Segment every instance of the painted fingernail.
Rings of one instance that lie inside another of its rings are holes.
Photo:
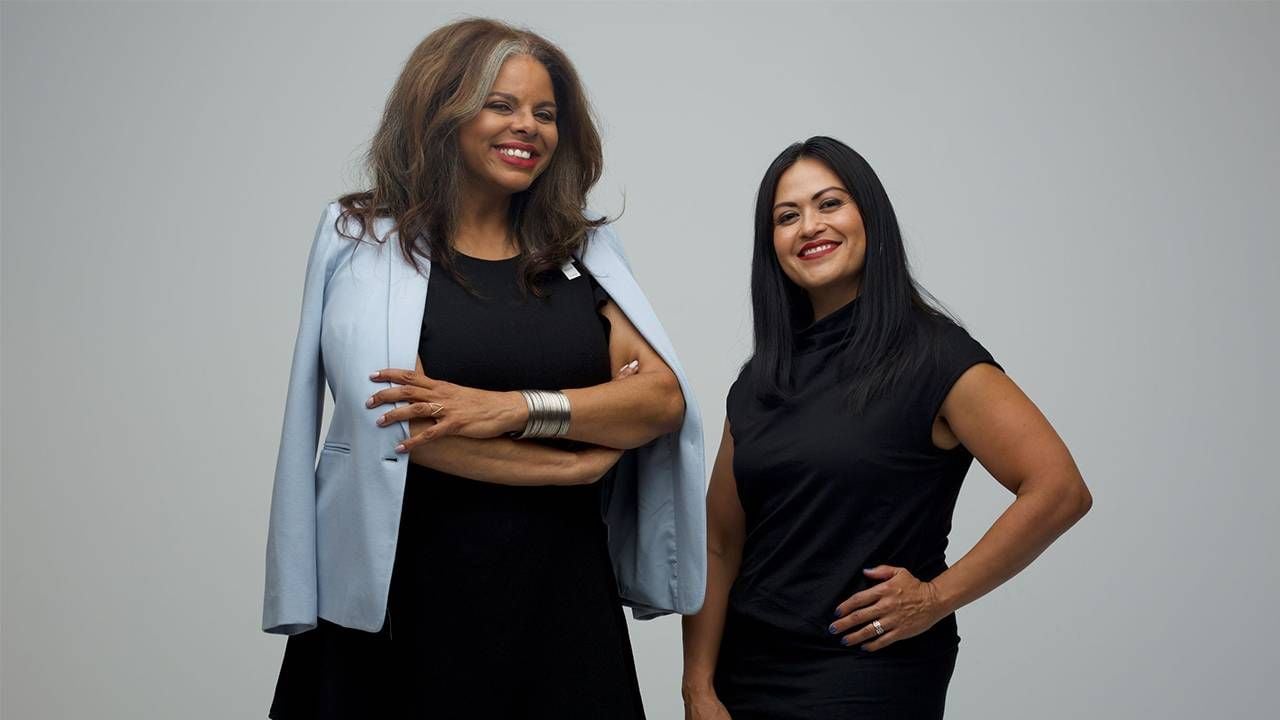
[[[405,452],[406,448],[403,444],[398,444],[395,448],[396,451],[401,453]]]
[[[634,360],[629,363],[629,366],[634,369],[634,368],[638,367],[638,359]]]
[[[834,616],[837,618],[841,618],[843,616],[841,611],[838,607],[834,612]]]
[[[378,418],[376,422],[380,426],[387,424],[387,416],[383,415]]]
[[[845,637],[840,640],[841,645],[848,647],[850,643],[849,638]]]
[[[370,397],[366,402],[366,407],[371,409],[374,405],[375,401],[373,397]]]
[[[829,634],[837,634],[839,631],[835,624],[833,624],[828,627]]]
[[[378,372],[374,372],[370,374],[369,378],[372,379],[376,379],[379,377],[380,373]]]

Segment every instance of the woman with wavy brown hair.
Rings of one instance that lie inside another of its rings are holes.
[[[272,499],[263,629],[289,635],[271,712],[272,718],[461,717],[640,718],[643,712],[622,604],[643,618],[700,607],[706,568],[701,426],[684,373],[606,221],[586,214],[585,196],[601,174],[602,150],[579,79],[563,52],[538,35],[489,20],[466,20],[436,30],[416,48],[399,77],[369,153],[371,189],[346,195],[326,208],[311,249]],[[334,398],[333,418],[316,462],[324,384]]]

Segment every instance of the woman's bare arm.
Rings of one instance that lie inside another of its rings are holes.
[[[718,453],[713,467],[707,499],[707,523],[708,561],[705,599],[700,613],[682,618],[684,657],[682,692],[689,717],[716,717],[723,709],[716,698],[712,683],[725,621],[729,592],[739,570],[745,533],[745,522],[732,469],[734,448],[733,440],[726,420]]]
[[[883,565],[864,571],[879,583],[850,597],[836,608],[840,618],[832,625],[834,633],[845,633],[844,642],[873,652],[923,632],[948,614],[982,596],[1017,574],[1088,511],[1093,501],[1064,443],[1036,407],[1002,371],[983,363],[967,370],[949,392],[934,427],[935,446],[950,447],[959,441],[978,459],[994,478],[1017,496],[970,552],[929,582],[920,581],[904,568]],[[878,636],[871,621],[879,620],[888,631]]]
[[[678,378],[611,300],[601,311],[611,323],[609,351],[615,374],[627,365],[634,368],[630,374],[596,386],[563,390],[571,405],[571,421],[566,438],[620,450],[638,447],[681,427],[686,407]],[[380,424],[434,417],[438,422],[410,435],[396,451],[408,452],[425,443],[449,436],[492,438],[523,430],[528,419],[528,407],[520,392],[501,392],[476,389],[426,377],[419,362],[416,372],[391,368],[373,372],[371,379],[395,383],[394,387],[375,392],[369,401],[368,408],[393,403],[407,403],[391,409],[380,418]]]
[[[638,363],[636,371],[628,377],[587,388],[564,390],[572,409],[568,438],[603,446],[621,449],[638,447],[662,435],[679,430],[683,420],[685,405],[680,385],[675,375],[614,303],[610,300],[601,311],[611,324],[609,351],[614,373],[633,361]],[[519,427],[523,427],[527,411],[518,416]]]
[[[431,442],[415,446],[409,453],[410,462],[476,481],[510,485],[571,485],[595,482],[621,457],[621,451],[598,447],[572,451],[555,448],[535,441],[519,441],[504,437],[479,439],[453,435],[448,435]],[[430,419],[411,419],[410,434],[417,435],[430,428],[434,421]],[[421,374],[423,370],[421,359],[416,357],[416,372]]]
[[[619,459],[622,451],[606,448],[594,447],[576,451],[562,450],[535,442],[499,438],[479,439],[456,436],[447,436],[414,448],[409,455],[411,462],[472,480],[507,485],[571,485],[595,482]],[[418,423],[430,423],[426,420],[411,422],[411,428]]]
[[[1093,500],[1065,444],[1029,398],[1002,372],[989,365],[976,365],[962,376],[944,401],[940,414],[950,431],[1000,483],[1017,496],[976,545],[933,582],[945,607],[952,612],[1002,584],[1025,567],[1089,510]]]

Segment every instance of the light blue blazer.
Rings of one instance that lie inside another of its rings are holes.
[[[414,368],[430,272],[419,273],[403,259],[389,219],[379,219],[373,227],[385,244],[358,243],[338,235],[334,227],[341,208],[332,202],[320,220],[308,260],[299,329],[293,357],[272,496],[266,557],[263,630],[290,635],[316,627],[318,617],[351,628],[374,632],[384,624],[408,462],[393,449],[409,432],[405,421],[380,428],[374,420],[388,408],[366,409],[365,399],[388,384],[371,381],[368,374],[383,367]],[[579,259],[679,379],[686,407],[682,428],[624,455],[602,509],[608,528],[609,548],[622,600],[640,620],[670,613],[695,614],[703,602],[706,575],[703,435],[695,397],[668,338],[633,275],[612,228],[594,230]],[[316,459],[326,380],[335,403],[328,433]]]

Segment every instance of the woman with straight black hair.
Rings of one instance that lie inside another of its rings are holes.
[[[784,149],[765,173],[757,198],[752,279],[755,351],[728,393],[726,422],[708,493],[708,582],[702,612],[684,619],[684,695],[687,719],[941,718],[959,643],[954,612],[1015,575],[1088,511],[1092,499],[1067,449],[1048,422],[980,344],[936,306],[911,277],[896,216],[879,178],[861,155],[835,139],[817,136]],[[1017,497],[973,549],[949,568],[944,556],[959,488],[974,458]]]

